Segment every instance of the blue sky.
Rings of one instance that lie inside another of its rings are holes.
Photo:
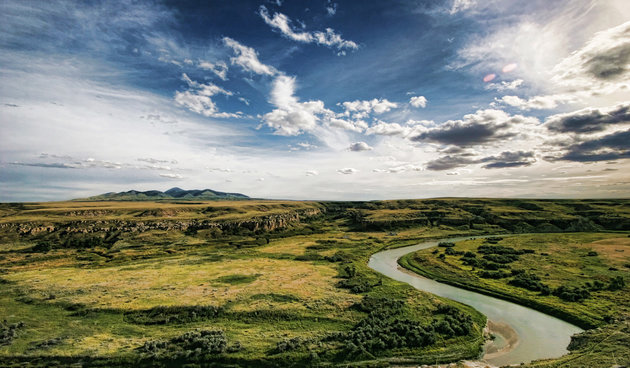
[[[0,6],[0,201],[58,200],[131,189],[210,188],[269,198],[352,200],[449,196],[524,197],[628,197],[630,191],[630,6],[626,1],[487,1],[465,0],[427,1],[256,1],[93,1],[3,1]]]

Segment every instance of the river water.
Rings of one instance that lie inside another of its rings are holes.
[[[404,255],[411,252],[436,246],[441,241],[447,241],[454,242],[471,238],[463,237],[426,242],[416,245],[383,251],[375,254],[370,258],[369,267],[393,279],[407,283],[418,289],[472,306],[487,317],[490,321],[500,325],[506,324],[512,328],[518,336],[518,342],[514,348],[503,353],[487,355],[483,359],[491,364],[496,366],[526,363],[536,359],[559,357],[567,353],[567,348],[571,336],[582,331],[579,327],[532,309],[499,299],[448,285],[411,273],[403,269],[398,265],[397,260]]]

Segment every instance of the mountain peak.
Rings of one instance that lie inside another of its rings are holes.
[[[250,199],[246,195],[238,193],[232,193],[220,192],[209,189],[197,190],[185,190],[178,187],[174,187],[163,192],[156,190],[143,191],[131,190],[117,193],[111,192],[83,199],[90,201],[143,201],[166,200],[229,200]]]

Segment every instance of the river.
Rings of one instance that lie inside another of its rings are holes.
[[[532,309],[499,299],[438,282],[410,272],[399,266],[397,262],[399,258],[408,253],[436,246],[441,241],[455,242],[471,238],[463,237],[426,242],[411,246],[382,251],[371,256],[369,263],[369,267],[393,279],[407,283],[418,289],[469,305],[485,315],[492,324],[497,326],[498,338],[488,346],[484,358],[487,363],[497,366],[526,363],[536,359],[559,357],[567,353],[567,348],[571,336],[582,331],[579,327]],[[501,335],[501,329],[509,333],[503,333],[508,340],[511,331],[516,333],[518,340],[510,349],[501,347],[507,343]],[[498,352],[489,353],[498,349]]]

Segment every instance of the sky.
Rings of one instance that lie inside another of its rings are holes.
[[[630,3],[626,0],[455,0],[401,1],[287,0],[225,1],[6,1],[0,1],[0,202],[63,200],[125,190],[164,190],[174,187],[239,192],[256,198],[332,200],[363,200],[444,197],[603,198],[630,197]]]

